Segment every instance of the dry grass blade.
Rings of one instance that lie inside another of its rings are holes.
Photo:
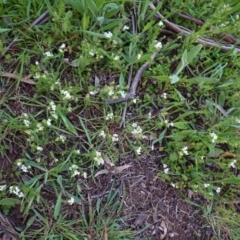
[[[12,226],[12,225],[9,221],[7,217],[5,217],[0,211],[0,230],[1,228],[4,232],[3,239],[10,240],[17,240],[21,239],[19,238],[19,234],[16,232]]]
[[[33,80],[29,78],[33,77],[31,75],[27,75],[27,76],[21,79],[20,81],[28,84],[34,85],[37,83]],[[6,72],[2,72],[2,77],[5,77],[17,80],[18,79],[20,78],[16,75],[11,73]]]

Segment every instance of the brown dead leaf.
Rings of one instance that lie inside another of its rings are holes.
[[[110,169],[106,169],[98,171],[98,172],[93,176],[96,177],[102,174],[118,174],[122,172],[124,170],[132,166],[129,164],[127,164],[122,166],[116,167],[114,166]]]
[[[33,77],[31,75],[27,75],[29,76],[26,76],[19,81],[29,84],[34,85],[37,83],[33,80],[29,78]],[[5,77],[17,80],[18,78],[19,80],[19,76],[16,75],[11,73],[6,72],[2,72],[2,76]]]
[[[164,220],[163,219],[160,225],[163,232],[163,234],[160,234],[160,238],[161,240],[165,238],[167,233],[167,228]]]
[[[137,226],[142,226],[143,224],[143,223],[148,216],[147,214],[139,214],[135,220],[134,225]]]

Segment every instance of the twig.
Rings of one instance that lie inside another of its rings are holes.
[[[160,50],[159,48],[157,51],[153,53],[151,57],[151,61],[148,61],[139,68],[135,76],[130,89],[128,93],[125,97],[121,97],[113,99],[106,99],[104,100],[110,104],[118,103],[128,101],[134,99],[136,92],[137,87],[141,79],[141,77],[144,72],[149,66],[151,62],[152,61],[154,60]]]
[[[240,48],[235,46],[231,44],[229,44],[219,43],[208,38],[201,37],[199,38],[198,38],[197,42],[210,47],[214,47],[222,49],[224,51],[228,51],[234,48],[235,47],[235,49],[239,54],[240,52]],[[171,28],[177,32],[177,33],[181,33],[182,35],[187,36],[194,33],[192,31],[188,29],[178,25],[166,19],[163,15],[158,12],[155,14],[162,20],[165,25]],[[150,3],[149,5],[152,10],[155,10],[156,8],[153,3]]]
[[[134,7],[134,13],[131,11],[130,10],[132,25],[132,34],[135,35],[137,34],[137,23],[135,9]],[[120,128],[125,127],[125,122],[127,110],[127,102],[125,102],[125,105],[123,110],[122,117],[120,124]],[[132,77],[133,71],[133,64],[131,64],[128,76],[128,86],[130,89]],[[136,54],[134,51],[133,56],[137,55]]]

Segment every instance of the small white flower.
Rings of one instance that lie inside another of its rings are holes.
[[[134,129],[132,130],[132,134],[136,135],[141,134],[142,134],[142,128],[141,127],[136,124],[138,123],[133,123],[132,126]]]
[[[105,134],[104,130],[101,130],[100,135],[99,133],[99,137],[101,137],[105,139],[106,137],[106,132]]]
[[[123,30],[124,31],[129,30],[129,26],[128,25],[124,25]]]
[[[114,95],[114,90],[112,89],[110,89],[108,93],[109,97],[110,96]]]
[[[116,56],[115,55],[113,59],[116,61],[117,61],[121,58],[117,55]]]
[[[105,32],[104,35],[105,37],[111,39],[113,35],[112,32],[108,31],[109,32]]]
[[[179,156],[188,155],[188,147],[186,146],[184,147],[183,147],[179,154],[181,155]]]
[[[66,136],[62,135],[59,135],[59,140],[64,143],[66,139]]]
[[[43,148],[39,146],[38,146],[35,148],[39,151],[43,151]]]
[[[165,99],[167,99],[167,93],[163,93],[162,95],[161,93],[161,97]]]
[[[74,170],[72,176],[70,177],[74,177],[81,174],[80,173],[78,170]]]
[[[174,187],[175,188],[176,188],[176,184],[172,183],[170,185]]]
[[[63,42],[59,48],[61,49],[65,49],[66,48],[66,44],[64,43]]]
[[[126,95],[127,95],[125,91],[121,90],[120,92],[119,90],[119,93],[123,99]]]
[[[160,42],[158,42],[153,46],[157,49],[161,49],[162,47],[162,43]]]
[[[78,169],[78,166],[74,164],[72,164],[69,168],[70,171]]]
[[[73,197],[71,197],[68,201],[69,205],[72,205],[75,201]]]
[[[205,183],[204,186],[206,188],[210,186],[210,184]]]
[[[24,197],[23,191],[22,193],[19,188],[16,186],[10,186],[9,191],[9,192],[14,194],[18,196],[20,198]]]
[[[165,168],[164,171],[165,174],[168,174],[169,170],[169,168]]]
[[[80,150],[79,149],[74,151],[76,154],[80,154]]]
[[[32,166],[28,166],[28,167],[23,164],[20,166],[20,170],[22,170],[24,172],[28,172],[28,171],[31,167]]]
[[[51,119],[47,119],[46,124],[48,125],[46,126],[51,126]]]
[[[99,165],[104,164],[104,161],[101,155],[101,152],[96,151],[94,159],[97,163]]]
[[[90,50],[89,53],[89,55],[94,56],[95,54],[96,53],[92,50]]]
[[[139,53],[138,53],[137,56],[138,61],[141,57],[143,55]]]
[[[48,57],[52,57],[54,55],[50,52],[48,51],[43,54],[46,55]]]
[[[25,119],[23,121],[25,125],[25,126],[29,127],[30,125],[30,121]]]
[[[83,172],[83,176],[86,180],[87,176],[87,173],[85,172]]]
[[[150,111],[148,114],[148,118],[151,119],[152,115],[152,113]]]
[[[36,131],[38,132],[39,131],[43,131],[44,129],[43,125],[40,123],[38,123],[36,127],[37,127]]]
[[[109,120],[113,119],[113,115],[114,117],[113,113],[108,113],[105,119],[108,120]]]
[[[117,142],[119,139],[118,134],[113,134],[112,137],[112,142]]]
[[[136,152],[139,156],[141,153],[142,149],[143,148],[139,147],[136,149]]]
[[[39,65],[39,62],[37,61],[35,61],[35,65]]]
[[[236,164],[237,160],[235,158],[234,160],[230,162],[228,166],[234,168],[236,168]]]
[[[136,104],[137,100],[135,97],[133,100],[132,100],[134,104]]]
[[[159,21],[158,26],[163,26],[164,25],[163,21]]]
[[[54,102],[52,101],[48,104],[50,105],[50,109],[55,112],[56,110],[56,106]]]
[[[215,143],[218,137],[215,133],[211,132],[213,133],[210,133],[210,135],[212,139],[212,141],[211,139],[212,143]]]
[[[63,99],[72,99],[72,97],[69,92],[65,90],[61,90],[61,94],[65,95],[64,96]]]
[[[220,187],[217,187],[216,192],[219,193],[220,193],[221,189]]]
[[[5,190],[7,186],[5,185],[0,185],[0,191],[1,191]]]

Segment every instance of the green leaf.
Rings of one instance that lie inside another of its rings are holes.
[[[143,29],[142,32],[143,33],[149,29],[154,25],[155,21],[151,21],[147,23]]]
[[[54,218],[56,221],[59,214],[61,207],[62,197],[62,193],[60,193],[58,197],[57,202],[55,206],[54,213]]]
[[[167,129],[164,129],[157,139],[156,139],[152,142],[153,146],[155,143],[160,143],[161,144],[163,139],[165,136]]]
[[[181,79],[175,74],[168,77],[170,78],[170,83],[173,84],[179,81]]]
[[[15,206],[15,205],[20,203],[20,200],[19,199],[11,198],[4,198],[6,199],[2,199],[0,202],[0,205],[11,206]]]
[[[0,28],[0,33],[2,33],[10,31],[12,29],[8,29]]]
[[[88,7],[89,9],[92,14],[95,18],[97,18],[98,10],[96,5],[93,0],[88,0],[86,1],[88,5]]]
[[[197,56],[201,50],[203,46],[204,45],[200,44],[196,46],[191,49],[187,54],[187,61],[189,65]]]
[[[77,132],[75,128],[68,119],[61,111],[58,107],[57,109],[57,113],[61,118],[63,122],[64,125],[70,133],[77,135]]]
[[[240,178],[236,178],[232,177],[234,178],[229,178],[223,179],[216,181],[213,182],[217,182],[229,184],[240,184]]]
[[[174,127],[178,128],[179,129],[186,129],[184,130],[188,129],[188,122],[174,122]]]

